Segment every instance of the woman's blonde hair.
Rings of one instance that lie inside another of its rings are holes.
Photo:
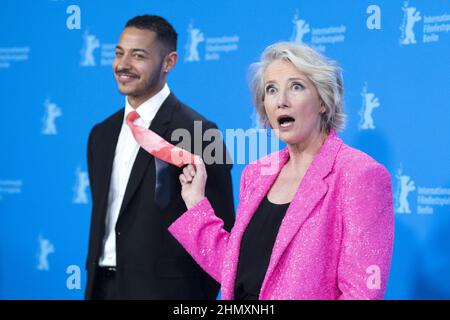
[[[277,60],[282,60],[289,61],[313,83],[317,91],[322,104],[325,109],[321,119],[321,131],[327,133],[332,129],[339,130],[343,129],[345,125],[345,116],[343,108],[343,85],[341,69],[334,61],[328,59],[309,47],[305,45],[293,42],[278,42],[266,48],[262,54],[259,62],[253,63],[250,67],[250,86],[255,107],[262,123],[266,128],[270,126],[264,105],[265,90],[264,89],[264,73],[269,64]]]

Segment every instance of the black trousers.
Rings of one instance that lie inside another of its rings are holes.
[[[115,300],[119,299],[116,281],[116,273],[115,268],[111,267],[98,267],[94,285],[92,300]]]

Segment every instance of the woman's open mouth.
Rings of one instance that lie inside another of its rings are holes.
[[[290,127],[294,124],[295,120],[295,119],[289,116],[285,115],[278,117],[277,121],[279,125],[280,128],[286,128]]]

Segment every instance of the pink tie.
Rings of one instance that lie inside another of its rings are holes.
[[[133,122],[141,116],[135,111],[131,111],[128,115],[126,120],[128,125],[131,129],[134,137],[138,144],[145,150],[157,158],[177,166],[181,167],[187,164],[195,164],[195,157],[196,156],[187,151],[171,144],[154,132],[145,128],[134,124]]]

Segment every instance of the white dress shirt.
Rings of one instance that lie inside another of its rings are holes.
[[[103,242],[103,254],[99,261],[99,265],[111,267],[116,266],[116,239],[115,228],[118,217],[131,171],[140,148],[133,136],[130,128],[126,123],[126,117],[133,109],[126,98],[126,103],[124,117],[115,152],[112,170],[110,186],[108,198],[107,213],[105,224],[106,227]],[[138,125],[148,128],[162,104],[170,94],[170,89],[166,83],[162,90],[139,106],[136,110],[140,116],[135,122]]]

